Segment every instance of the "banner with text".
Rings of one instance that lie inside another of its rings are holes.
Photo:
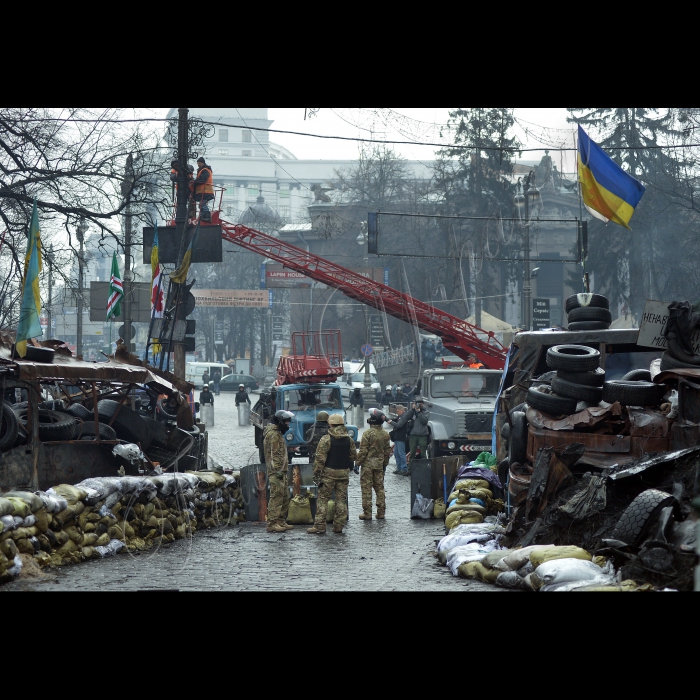
[[[668,319],[668,308],[669,302],[663,302],[647,300],[644,309],[640,325],[637,343],[640,346],[666,349],[666,338],[661,334],[664,328]],[[691,343],[695,354],[700,354],[700,330],[695,330],[691,336]]]
[[[265,308],[269,308],[269,293],[265,290],[219,290],[199,289],[193,288],[190,290],[195,297],[197,307],[232,307]]]

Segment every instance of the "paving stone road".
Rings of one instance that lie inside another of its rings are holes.
[[[414,521],[410,519],[410,479],[392,474],[393,458],[386,475],[387,520],[366,522],[357,520],[361,509],[359,477],[351,474],[349,494],[350,522],[341,536],[329,532],[324,536],[306,534],[306,525],[282,535],[265,533],[265,524],[247,523],[197,532],[193,538],[179,541],[136,555],[124,552],[115,557],[91,561],[49,572],[44,578],[25,578],[0,587],[0,591],[24,590],[77,591],[107,590],[120,591],[160,590],[201,591],[301,591],[312,590],[335,591],[505,591],[486,584],[453,577],[446,567],[439,566],[434,556],[435,544],[445,533],[439,521]],[[209,430],[209,452],[215,461],[235,469],[258,460],[251,426],[239,427],[233,393],[223,393],[215,399],[215,426]]]

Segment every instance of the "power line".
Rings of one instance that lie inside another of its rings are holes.
[[[465,150],[497,151],[512,153],[539,152],[543,147],[531,148],[501,147],[472,144],[449,144],[432,142],[366,138],[316,134],[311,133],[234,124],[219,121],[215,122],[203,120],[198,120],[202,123],[213,126],[224,126],[249,130],[301,136],[312,138],[393,145],[400,145],[429,146],[439,148],[449,148]],[[38,118],[22,119],[5,117],[3,121],[17,123],[57,122],[68,123],[118,123],[167,122],[171,119],[163,118],[115,119]],[[606,147],[605,151],[626,151],[668,149],[670,150],[679,148],[700,147],[700,143],[680,144],[637,146]],[[548,150],[559,152],[577,152],[577,147],[553,147]]]

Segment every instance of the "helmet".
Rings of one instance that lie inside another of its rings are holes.
[[[382,425],[384,421],[382,416],[374,414],[372,414],[367,418],[367,423],[371,425]]]
[[[194,166],[190,164],[188,164],[187,167],[188,172],[193,173],[194,171]]]
[[[327,422],[329,419],[329,414],[325,411],[321,411],[316,415],[316,420],[319,422]]]
[[[274,414],[273,419],[273,423],[278,426],[279,430],[282,434],[286,433],[289,429],[289,424],[286,422],[291,420],[295,416],[292,412],[284,410],[279,410]]]
[[[344,418],[341,414],[335,414],[329,415],[328,422],[329,425],[345,425]]]
[[[239,389],[245,389],[245,385],[243,384],[239,384]]]
[[[421,396],[417,396],[414,398],[414,402],[417,403],[423,404],[424,402],[424,398]]]
[[[385,391],[391,391],[391,385],[387,385],[385,388]]]
[[[179,160],[177,159],[173,159],[171,162],[171,166],[173,166],[174,167],[179,165]]]

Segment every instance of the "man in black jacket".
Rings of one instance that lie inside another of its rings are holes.
[[[242,403],[246,403],[251,404],[249,396],[243,384],[240,384],[237,392],[235,398],[235,403],[237,407]]]
[[[408,414],[403,406],[397,406],[397,419],[386,421],[394,428],[390,433],[390,438],[394,443],[394,455],[396,464],[396,468],[393,473],[401,475],[408,475],[406,455],[406,444],[408,437],[408,433],[411,427]]]
[[[199,400],[200,405],[211,404],[213,407],[214,403],[214,397],[207,384],[204,384]]]

